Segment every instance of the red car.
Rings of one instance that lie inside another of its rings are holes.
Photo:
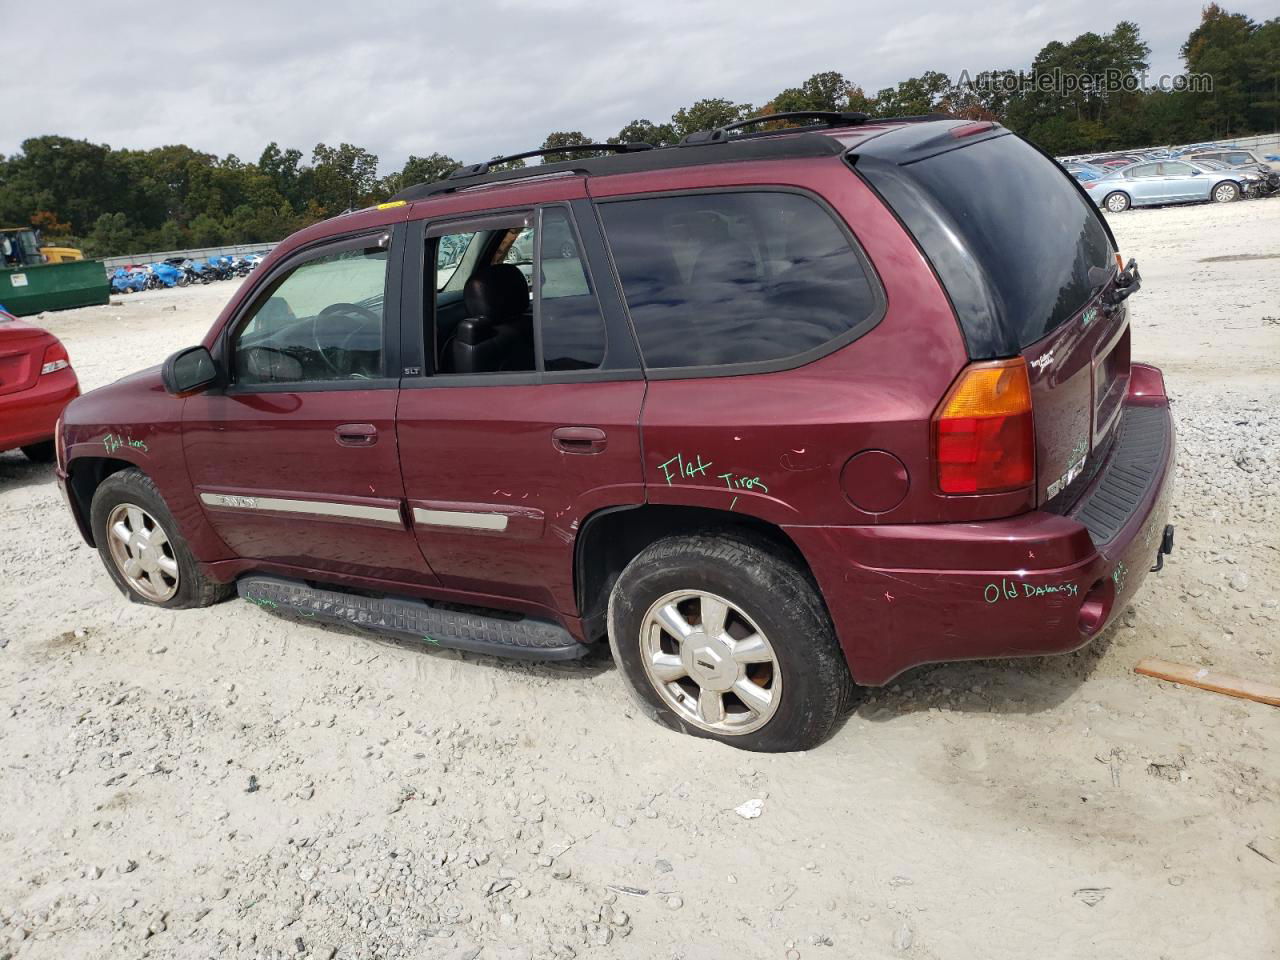
[[[881,685],[922,662],[1069,652],[1103,631],[1173,545],[1168,512],[1176,440],[1160,371],[1131,361],[1126,299],[1140,284],[1094,205],[1053,160],[998,125],[932,118],[872,121],[859,114],[804,114],[805,127],[744,132],[752,123],[706,132],[665,150],[634,144],[592,147],[599,155],[504,172],[482,162],[377,206],[309,227],[279,245],[225,308],[201,344],[74,402],[64,417],[58,472],[80,529],[128,597],[168,607],[203,606],[236,592],[276,612],[349,623],[445,647],[542,659],[576,658],[607,637],[621,676],[653,717],[690,733],[757,750],[805,749],[827,735],[855,685]]]
[[[55,458],[55,424],[68,403],[80,394],[78,381],[62,343],[48,332],[19,320],[0,308],[0,452],[20,447],[28,458],[36,462],[52,462]]]

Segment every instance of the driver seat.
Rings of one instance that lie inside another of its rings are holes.
[[[450,343],[449,358],[453,373],[485,373],[506,370],[530,370],[534,368],[533,357],[532,319],[529,315],[529,287],[522,272],[512,264],[496,264],[483,267],[474,273],[464,288],[464,301],[469,315],[458,323]]]

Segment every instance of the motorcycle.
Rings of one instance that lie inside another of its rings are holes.
[[[184,273],[176,267],[166,262],[161,262],[150,265],[149,287],[154,288],[170,288],[186,284],[186,279]]]
[[[123,294],[142,291],[147,288],[148,276],[143,270],[129,270],[120,266],[112,275],[110,279],[111,292]]]

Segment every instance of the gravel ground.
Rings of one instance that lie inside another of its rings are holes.
[[[243,602],[177,614],[125,603],[75,531],[45,468],[0,456],[0,960],[82,957],[409,958],[900,958],[1260,957],[1280,955],[1280,711],[1134,675],[1133,663],[1151,655],[1280,683],[1275,584],[1280,573],[1280,199],[1124,213],[1112,220],[1125,255],[1139,258],[1145,287],[1133,300],[1134,356],[1164,366],[1180,430],[1175,555],[1106,636],[1070,657],[925,667],[867,696],[830,742],[806,755],[753,756],[662,730],[633,709],[607,657],[575,665],[533,666],[388,644],[353,632],[285,621]],[[227,284],[125,297],[120,305],[47,315],[41,322],[66,342],[87,389],[197,340],[233,288]],[[753,799],[762,813],[749,819],[734,811]]]

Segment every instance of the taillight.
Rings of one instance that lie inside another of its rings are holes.
[[[68,354],[63,345],[56,341],[45,349],[41,371],[41,375],[50,374],[66,368],[70,366]]]
[[[1030,486],[1034,478],[1034,433],[1030,388],[1025,359],[1020,357],[1010,360],[974,364],[966,368],[937,409],[933,419],[934,452],[938,487],[943,494],[981,494],[1013,490]]]

